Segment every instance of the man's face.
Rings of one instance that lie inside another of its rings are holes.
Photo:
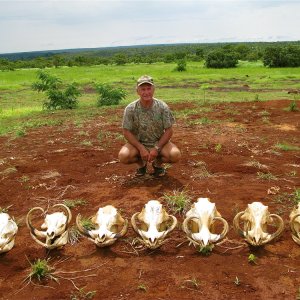
[[[155,89],[153,85],[146,83],[141,85],[137,87],[137,93],[140,97],[141,100],[145,102],[151,101],[153,99],[154,91]]]

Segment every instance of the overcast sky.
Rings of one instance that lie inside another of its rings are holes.
[[[33,1],[21,0],[12,0],[6,1],[0,0],[0,53],[4,53],[75,48],[94,48],[98,47],[190,42],[194,43],[215,42],[260,41],[277,41],[300,40],[300,0],[237,0],[233,1],[223,0],[198,1],[144,0],[135,1],[127,0],[112,0],[108,1],[98,0],[58,0],[54,1],[44,0]]]

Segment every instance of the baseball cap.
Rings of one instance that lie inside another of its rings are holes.
[[[144,75],[140,77],[137,81],[137,86],[139,86],[146,83],[149,84],[154,85],[153,78],[147,75]]]

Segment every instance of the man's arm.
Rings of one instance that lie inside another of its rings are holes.
[[[144,146],[144,145],[140,143],[134,135],[127,129],[123,128],[123,134],[126,140],[138,150],[142,159],[142,160],[147,161],[149,156],[149,152],[147,150]]]
[[[173,134],[173,130],[172,127],[170,127],[166,129],[158,142],[157,145],[161,150],[165,144],[168,143],[168,142],[171,138]]]
[[[165,144],[168,143],[171,138],[173,134],[173,130],[172,127],[166,128],[163,134],[159,140],[156,144],[161,150]],[[159,151],[155,148],[154,148],[150,150],[150,154],[149,155],[148,160],[151,161],[155,160],[158,155],[159,155]]]

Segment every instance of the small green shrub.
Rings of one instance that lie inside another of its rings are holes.
[[[55,270],[48,264],[48,260],[44,259],[38,259],[33,263],[31,265],[31,271],[29,275],[28,274],[28,278],[33,279],[31,278],[36,278],[40,281],[42,280],[40,279],[49,278],[54,279],[54,275],[53,277],[51,273]]]
[[[175,71],[182,72],[187,70],[186,66],[187,64],[185,59],[180,59],[182,60],[178,60],[177,65],[175,69]]]
[[[248,258],[248,262],[251,264],[257,264],[257,258],[254,254],[250,253],[252,254],[249,254]]]
[[[287,111],[294,112],[299,110],[297,106],[297,104],[295,100],[291,101],[291,102],[289,106],[288,105]]]
[[[38,71],[37,76],[39,81],[33,83],[32,88],[33,90],[37,90],[39,92],[44,92],[47,96],[48,100],[44,100],[43,107],[48,110],[67,109],[75,109],[78,105],[78,98],[81,94],[78,88],[76,83],[69,84],[65,88],[63,85],[61,79],[54,76],[48,74],[42,71]]]
[[[118,105],[122,99],[126,98],[126,91],[121,88],[114,88],[111,86],[107,84],[96,84],[96,89],[100,96],[99,97],[97,101],[97,105],[98,107],[105,106]]]

